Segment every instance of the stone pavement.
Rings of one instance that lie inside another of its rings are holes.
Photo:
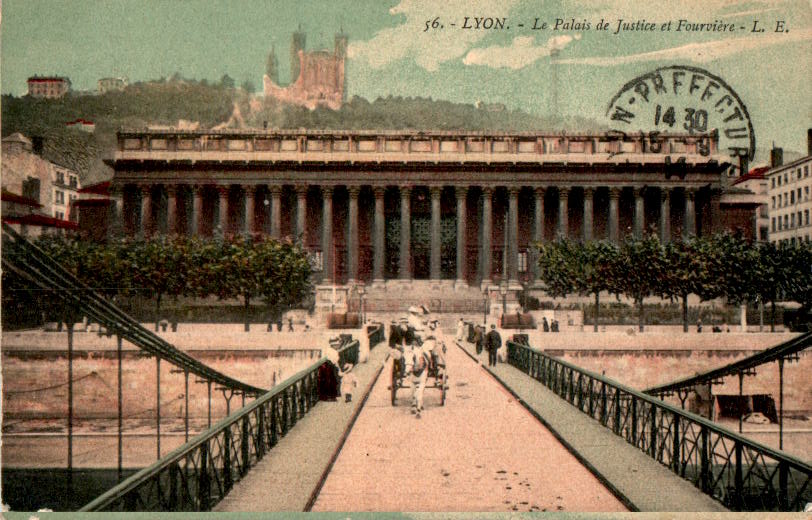
[[[319,486],[323,475],[343,441],[343,436],[357,411],[361,408],[364,395],[373,383],[388,354],[388,349],[382,344],[371,350],[369,362],[356,365],[353,371],[358,380],[359,386],[355,391],[352,403],[345,403],[343,399],[336,402],[321,402],[294,426],[292,430],[250,471],[213,510],[220,512],[304,511],[312,494]]]
[[[390,403],[390,362],[384,369],[314,504],[313,511],[625,511],[624,505],[608,490],[499,384],[452,344],[447,354],[450,388],[445,406],[441,406],[439,389],[426,388],[424,410],[420,420],[410,413],[408,389],[399,389],[396,407]]]
[[[616,490],[627,502],[640,511],[699,511],[708,512],[727,511],[722,505],[700,491],[687,481],[679,477],[588,416],[582,413],[541,384],[522,372],[505,363],[500,363],[494,368],[483,367],[504,384],[530,408],[538,413],[546,425],[587,464]],[[459,345],[469,356],[476,357],[472,345],[467,342]],[[482,353],[481,359],[487,366],[487,353]]]

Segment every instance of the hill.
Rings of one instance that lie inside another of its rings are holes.
[[[20,132],[28,136],[42,136],[44,140],[43,155],[49,160],[77,170],[84,185],[107,179],[113,173],[101,162],[104,157],[111,155],[115,142],[115,132],[121,128],[141,128],[153,125],[175,126],[181,120],[197,122],[203,130],[228,121],[235,109],[239,109],[247,126],[261,128],[366,129],[478,130],[487,131],[573,130],[582,131],[605,129],[603,125],[584,118],[553,120],[496,105],[479,108],[473,105],[421,98],[386,97],[370,101],[357,96],[335,111],[321,107],[312,111],[299,107],[264,102],[261,98],[253,98],[242,89],[176,78],[166,81],[136,83],[119,92],[111,92],[101,95],[68,95],[62,99],[50,100],[6,95],[2,97],[2,136]],[[65,123],[79,118],[94,121],[96,132],[88,133],[65,127]]]

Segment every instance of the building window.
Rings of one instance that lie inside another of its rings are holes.
[[[22,182],[22,196],[40,202],[40,180],[37,178],[29,178]]]
[[[778,186],[780,187],[782,184],[782,179],[780,175],[778,177]]]
[[[772,232],[776,232],[776,221],[775,217],[772,217],[771,222],[772,228]]]
[[[780,217],[778,217],[778,231],[781,231],[782,229],[782,221]]]
[[[59,220],[64,220],[64,212],[59,211],[55,211],[55,218]]]
[[[774,195],[772,198],[772,209],[776,209],[776,199]]]
[[[527,272],[527,262],[528,256],[526,251],[518,252],[518,270],[521,274]]]
[[[766,204],[759,206],[759,217],[762,218],[767,218],[768,216],[768,209]]]
[[[788,182],[788,172],[785,172],[784,175],[784,183],[787,184]]]
[[[810,225],[810,215],[809,210],[804,210],[804,225]]]
[[[804,177],[808,177],[809,173],[809,166],[807,165],[808,166],[804,166]]]
[[[63,185],[65,184],[65,180],[64,173],[62,172],[57,172],[56,175],[56,182]]]
[[[70,185],[73,188],[77,188],[78,186],[78,180],[77,176],[71,175],[69,179]]]
[[[789,217],[788,215],[784,215],[784,227],[785,229],[789,229]]]
[[[794,213],[790,215],[791,219],[790,220],[790,227],[793,228],[795,227],[795,215]]]
[[[771,179],[772,183],[772,188],[774,189],[776,186],[776,181],[774,177]]]
[[[804,189],[804,194],[805,200],[809,201],[809,190],[810,192],[809,186],[806,186]]]
[[[768,227],[762,225],[759,229],[759,235],[758,239],[762,241],[766,241],[768,237]]]
[[[801,202],[802,198],[802,189],[799,187],[797,190],[797,199],[799,203]]]
[[[795,204],[795,193],[794,191],[790,191],[790,204]]]
[[[55,203],[58,204],[64,204],[64,192],[60,191],[61,190],[56,190],[55,193]]]

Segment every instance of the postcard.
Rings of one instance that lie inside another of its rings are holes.
[[[249,513],[281,519],[295,512],[327,517],[512,517],[517,515],[616,518],[802,514],[812,506],[812,389],[809,378],[812,317],[812,176],[812,4],[802,0],[507,1],[4,0],[1,13],[2,135],[2,507],[8,518],[95,513]]]

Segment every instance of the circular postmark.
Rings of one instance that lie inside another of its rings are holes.
[[[626,83],[610,101],[606,114],[613,130],[625,133],[633,131],[664,133],[706,134],[716,130],[719,138],[719,150],[725,150],[732,156],[746,156],[751,162],[755,154],[755,137],[748,110],[736,92],[721,78],[701,68],[686,66],[672,65],[658,68]]]

